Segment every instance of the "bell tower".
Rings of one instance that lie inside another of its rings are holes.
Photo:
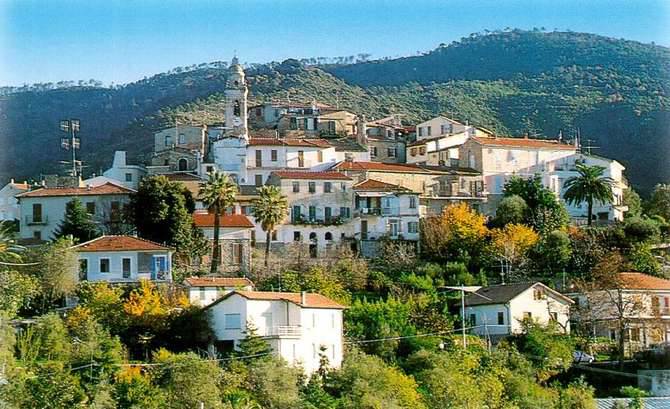
[[[248,89],[246,84],[244,71],[237,58],[238,57],[234,57],[228,70],[225,93],[226,100],[225,113],[225,121],[226,131],[224,135],[241,138],[248,140],[247,113],[247,103]]]

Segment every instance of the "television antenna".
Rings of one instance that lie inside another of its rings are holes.
[[[68,135],[65,137],[61,137],[61,148],[71,152],[71,161],[60,161],[64,164],[71,165],[71,175],[74,177],[81,175],[82,161],[76,159],[76,151],[81,148],[81,142],[79,137],[77,136],[80,131],[80,119],[65,119],[60,121],[60,130]]]

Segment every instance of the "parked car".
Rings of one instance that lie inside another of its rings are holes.
[[[576,363],[591,363],[595,360],[594,356],[582,351],[577,350],[573,352],[573,362]]]

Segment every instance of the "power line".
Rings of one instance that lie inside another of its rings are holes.
[[[432,333],[419,334],[404,336],[388,337],[384,338],[370,339],[363,340],[349,341],[344,342],[344,344],[362,344],[375,342],[379,342],[393,340],[397,340],[413,338],[432,336],[443,335],[448,334],[455,333],[462,330],[468,330],[480,327],[484,327],[486,325],[478,325],[474,326],[444,331]]]

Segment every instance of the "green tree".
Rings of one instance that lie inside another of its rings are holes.
[[[532,226],[539,233],[544,234],[562,228],[567,225],[569,217],[565,208],[557,199],[553,192],[542,185],[541,176],[537,175],[527,179],[516,176],[512,177],[504,186],[504,196],[507,197],[517,196],[522,198],[526,204],[525,224]]]
[[[70,238],[60,238],[53,242],[42,246],[36,250],[35,259],[35,266],[28,267],[34,276],[36,276],[41,286],[42,310],[46,311],[50,306],[59,305],[60,301],[66,296],[72,294],[76,288],[77,280],[75,273],[78,269],[78,261],[76,253],[72,248],[73,243]]]
[[[31,302],[39,295],[39,282],[35,277],[15,271],[0,269],[0,310],[3,310],[13,317],[23,308],[30,307]]]
[[[162,409],[166,407],[166,396],[162,389],[152,384],[148,376],[143,375],[137,368],[129,368],[117,376],[112,394],[116,402],[119,409]]]
[[[285,362],[275,358],[270,359],[258,360],[252,363],[249,368],[248,382],[250,391],[252,395],[263,408],[284,409],[289,409],[298,408],[302,406],[299,383],[302,384],[302,373],[300,369],[287,366]]]
[[[655,186],[647,206],[647,211],[650,216],[655,216],[653,215],[661,216],[666,221],[670,221],[670,184],[659,184]]]
[[[560,390],[560,400],[557,409],[596,409],[597,405],[594,396],[594,388],[588,385],[583,378],[579,378]]]
[[[593,211],[593,205],[597,202],[604,204],[608,204],[612,202],[613,198],[612,187],[614,182],[612,178],[603,176],[605,168],[598,166],[590,166],[583,164],[576,164],[578,176],[571,177],[566,181],[564,186],[566,190],[564,194],[565,201],[571,204],[576,204],[586,202],[587,206],[588,225],[592,225]]]
[[[523,198],[517,195],[511,195],[503,198],[498,205],[496,209],[495,217],[493,221],[494,226],[499,227],[503,227],[509,223],[521,224],[525,222],[525,218],[528,213],[528,206]]]
[[[623,195],[622,202],[623,200],[623,205],[629,207],[625,214],[625,218],[633,217],[642,215],[642,201],[638,193],[631,187],[630,187],[623,190]]]
[[[0,223],[0,266],[12,266],[17,264],[21,264],[22,259],[21,254],[25,249],[24,247],[17,244],[16,241],[16,233],[13,229],[11,224],[7,223]]]
[[[212,257],[210,269],[210,274],[215,275],[218,273],[218,269],[221,262],[221,250],[219,245],[220,223],[220,216],[225,213],[226,209],[234,204],[236,195],[238,190],[237,186],[226,174],[215,171],[209,173],[207,182],[202,185],[199,192],[199,195],[203,202],[214,215],[214,234],[212,252]]]
[[[266,246],[264,264],[267,268],[271,243],[272,232],[275,230],[276,226],[282,222],[286,216],[288,211],[288,204],[286,196],[282,195],[281,190],[276,186],[264,186],[259,189],[259,198],[253,202],[253,214],[256,221],[261,223],[261,227],[266,233]]]
[[[76,197],[67,203],[64,218],[57,228],[54,233],[54,238],[59,238],[67,236],[72,236],[76,242],[86,242],[100,236],[100,230],[93,220],[91,216],[87,211],[80,199]]]
[[[267,355],[271,353],[272,349],[268,343],[262,337],[257,334],[257,329],[253,323],[248,321],[245,328],[244,333],[246,337],[239,341],[237,355],[241,357],[251,357],[252,360],[264,359]]]
[[[31,376],[27,378],[25,386],[29,397],[21,407],[32,409],[41,409],[45,408],[62,409],[83,408],[86,400],[86,396],[78,381],[77,377],[61,362],[57,362],[52,361],[38,365],[34,370]]]
[[[521,353],[525,354],[538,370],[537,376],[540,381],[544,381],[555,374],[565,371],[571,366],[575,347],[575,342],[570,336],[565,334],[564,328],[560,327],[559,323],[549,322],[546,326],[530,320],[523,321],[523,333],[519,335],[515,338],[516,345]]]
[[[572,255],[572,248],[570,238],[568,234],[561,230],[555,230],[544,236],[531,252],[531,259],[535,266],[535,270],[542,275],[548,274],[549,277],[554,277],[568,268],[568,264]]]

